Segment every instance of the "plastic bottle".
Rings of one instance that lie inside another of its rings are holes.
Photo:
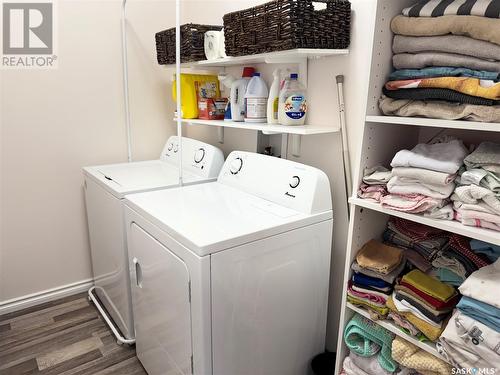
[[[265,123],[267,119],[266,115],[268,94],[268,89],[266,84],[262,78],[261,79],[260,73],[254,73],[252,78],[249,82],[247,88],[245,96],[246,110],[245,118],[245,122]]]
[[[245,103],[245,95],[248,84],[252,76],[255,71],[255,69],[251,67],[245,67],[243,70],[242,78],[237,80],[232,83],[231,88],[230,94],[231,102],[231,109],[232,121],[237,121],[239,122],[244,121],[246,108]]]
[[[281,73],[280,69],[276,69],[273,73],[273,81],[269,91],[269,95],[267,103],[267,123],[272,124],[278,124],[278,107],[280,87],[281,84],[280,79],[280,73]]]
[[[237,80],[234,77],[225,73],[218,74],[218,78],[223,87],[227,88],[227,89],[231,90],[232,84]],[[231,104],[231,99],[229,96],[225,109],[224,121],[232,121]]]
[[[280,92],[279,102],[278,119],[279,123],[283,125],[303,125],[305,122],[307,110],[306,94],[306,90],[302,84],[298,80],[298,74],[291,74],[289,80],[285,82],[285,84]]]

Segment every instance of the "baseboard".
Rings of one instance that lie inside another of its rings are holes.
[[[0,315],[20,310],[65,297],[84,292],[94,285],[93,279],[86,279],[73,283],[58,287],[35,293],[12,299],[4,301],[0,301]]]

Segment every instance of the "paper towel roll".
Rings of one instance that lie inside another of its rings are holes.
[[[220,51],[221,35],[221,31],[207,31],[204,35],[204,49],[207,60],[211,60],[220,58]]]

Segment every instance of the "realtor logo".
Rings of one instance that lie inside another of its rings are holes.
[[[2,66],[14,68],[49,68],[54,67],[57,56],[54,55],[54,8],[52,2],[18,2],[6,2],[2,3],[3,36],[2,40],[3,46]]]

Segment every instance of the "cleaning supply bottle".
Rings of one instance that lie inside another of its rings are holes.
[[[247,88],[245,96],[246,107],[245,122],[264,123],[267,121],[266,114],[268,94],[268,89],[266,84],[262,78],[261,79],[260,73],[254,73],[252,78],[249,82]]]
[[[252,76],[255,71],[255,69],[251,67],[245,67],[243,70],[242,78],[237,80],[232,83],[231,88],[230,94],[231,102],[231,109],[232,121],[237,121],[239,122],[244,121],[245,115],[245,95],[248,84]]]
[[[280,73],[281,73],[280,69],[276,69],[273,73],[273,81],[269,91],[269,95],[267,103],[267,123],[272,124],[278,124],[278,106],[280,86],[281,85],[280,78]]]
[[[231,90],[232,85],[236,80],[236,78],[226,73],[222,73],[218,75],[218,78],[220,82],[223,87],[228,89]],[[231,98],[229,97],[227,102],[226,105],[225,110],[224,121],[232,121],[231,104]]]
[[[279,123],[283,125],[304,125],[307,111],[306,93],[306,89],[298,80],[298,74],[294,74],[292,73],[289,80],[285,82],[285,84],[280,92],[279,100],[278,119]]]

